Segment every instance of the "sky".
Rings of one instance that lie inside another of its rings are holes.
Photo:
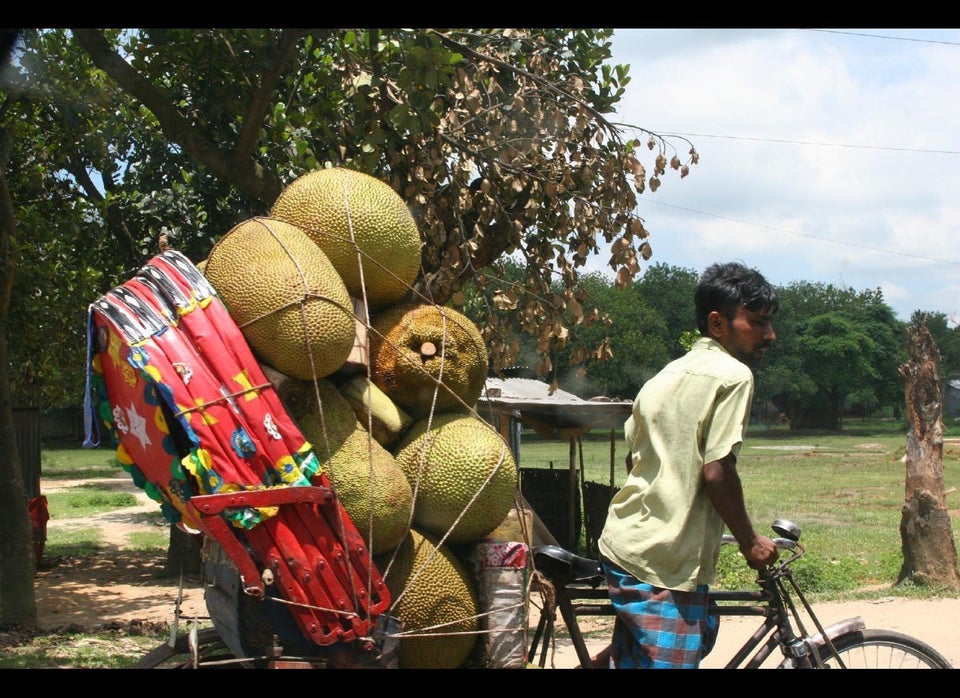
[[[795,281],[820,282],[859,291],[879,289],[900,320],[907,321],[915,310],[945,313],[953,327],[960,321],[960,29],[615,29],[610,62],[630,64],[631,81],[612,120],[665,136],[684,162],[691,142],[701,158],[684,179],[669,169],[658,191],[641,194],[636,212],[649,230],[654,262],[700,271],[714,261],[740,261],[761,271],[774,285],[785,286]],[[644,148],[641,161],[652,172],[653,155]]]

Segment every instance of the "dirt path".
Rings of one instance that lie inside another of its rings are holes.
[[[57,527],[100,527],[105,549],[95,556],[69,559],[43,559],[35,583],[39,626],[45,630],[66,627],[85,628],[143,623],[172,623],[180,590],[178,580],[162,576],[166,554],[134,552],[128,548],[130,533],[137,531],[167,530],[167,525],[155,516],[158,506],[127,477],[98,481],[98,485],[108,484],[118,490],[137,494],[140,505],[83,519],[49,520],[48,531]],[[921,601],[890,596],[870,601],[821,603],[815,607],[824,625],[854,616],[862,616],[868,627],[895,630],[920,638],[942,653],[952,663],[960,669],[960,598]],[[757,619],[729,617],[723,619],[717,646],[704,663],[704,668],[720,668],[757,626]],[[181,618],[203,617],[207,614],[200,578],[183,579]],[[572,669],[578,662],[568,642],[558,641],[556,652],[548,666]],[[42,491],[47,494],[82,483],[73,481],[42,482]],[[597,652],[604,646],[605,635],[587,642]],[[536,623],[536,609],[531,610],[531,623]]]
[[[956,667],[960,669],[960,635],[956,631],[960,618],[960,598],[929,600],[915,600],[891,596],[869,601],[827,602],[813,606],[824,626],[852,617],[861,617],[869,628],[892,630],[907,634],[922,640],[938,651]],[[700,666],[706,669],[721,669],[759,625],[760,618],[728,617],[722,619],[720,632],[715,648]],[[554,668],[574,668],[579,663],[570,641],[558,641],[553,660]],[[609,639],[609,628],[612,621],[595,621],[594,627],[606,631],[587,639],[587,646],[593,654],[602,650]],[[779,657],[768,659],[768,664],[775,665]]]
[[[178,579],[164,576],[165,552],[138,552],[130,549],[130,535],[136,532],[168,532],[168,524],[158,517],[159,505],[153,501],[127,477],[96,480],[97,484],[137,495],[139,505],[80,519],[50,519],[47,525],[48,533],[55,528],[99,528],[104,550],[96,555],[79,558],[45,558],[40,562],[35,584],[39,628],[50,629],[66,626],[89,628],[105,624],[146,623],[169,623],[173,621],[180,588]],[[180,617],[203,616],[207,613],[199,577],[184,578]],[[47,494],[77,486],[84,481],[52,481],[42,483],[41,492]]]

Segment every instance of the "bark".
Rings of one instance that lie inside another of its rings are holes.
[[[170,578],[177,577],[182,574],[186,576],[200,574],[202,567],[202,560],[201,555],[203,536],[186,532],[173,524],[170,528],[170,535],[166,561],[163,571],[164,576]]]
[[[87,52],[96,66],[108,74],[122,89],[149,109],[157,119],[164,134],[170,142],[177,144],[220,179],[257,198],[269,206],[279,195],[282,188],[279,176],[263,167],[252,158],[255,143],[250,130],[258,128],[269,103],[265,97],[274,91],[287,56],[294,48],[302,31],[289,29],[284,31],[272,70],[266,71],[263,80],[253,94],[248,112],[244,114],[241,138],[232,150],[223,149],[209,139],[187,119],[183,117],[169,98],[131,67],[110,45],[99,30],[84,28],[70,29],[78,42]]]
[[[6,327],[7,314],[15,267],[12,244],[16,225],[12,203],[4,175],[11,136],[7,129],[0,127],[0,231],[0,625],[13,624],[29,627],[36,626],[37,614],[33,582],[36,564],[32,530],[13,420]]]
[[[942,396],[939,374],[940,352],[924,323],[912,324],[908,330],[908,362],[900,367],[900,374],[904,378],[908,427],[906,454],[905,500],[902,510],[900,529],[904,561],[896,584],[910,581],[919,585],[943,585],[955,588],[960,587],[960,573],[957,568],[957,553],[943,485]]]

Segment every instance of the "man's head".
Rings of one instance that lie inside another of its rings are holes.
[[[772,318],[779,306],[779,299],[776,291],[759,272],[738,263],[717,263],[707,268],[700,277],[695,292],[696,317],[699,331],[702,336],[714,338],[723,345],[728,352],[743,363],[754,365],[761,360],[765,351],[777,337],[771,325]]]

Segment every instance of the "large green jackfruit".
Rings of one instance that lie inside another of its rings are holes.
[[[475,645],[479,628],[477,595],[474,582],[465,567],[446,545],[438,545],[437,538],[412,528],[394,554],[377,557],[375,561],[382,572],[394,602],[390,613],[403,623],[403,631],[411,635],[400,639],[398,666],[402,669],[458,669],[469,656]]]
[[[414,527],[442,538],[451,545],[478,541],[499,526],[515,503],[518,484],[518,473],[515,461],[507,443],[489,424],[469,414],[445,413],[416,421],[397,445],[395,452],[396,461],[406,476],[414,492]]]
[[[374,439],[361,425],[349,403],[329,380],[318,380],[317,385],[322,413],[315,398],[311,409],[296,420],[304,436],[311,444],[340,501],[372,554],[393,550],[405,536],[410,523],[412,504],[412,488],[391,453]]]
[[[343,282],[325,254],[302,230],[286,222],[269,218],[253,218],[239,224],[223,236],[213,247],[206,261],[204,273],[216,290],[253,351],[261,361],[285,375],[302,380],[326,376],[339,369],[350,355],[357,332],[353,304]]]
[[[369,337],[371,372],[374,383],[396,403],[416,419],[432,412],[460,411],[474,407],[482,391],[488,372],[488,353],[480,331],[470,319],[454,309],[423,303],[408,303],[394,306],[373,317]]]
[[[288,221],[305,230],[326,253],[343,280],[351,295],[365,300],[369,309],[373,311],[394,304],[407,294],[420,269],[421,239],[418,227],[405,202],[388,184],[367,174],[343,168],[335,167],[310,172],[297,178],[285,188],[273,205],[270,216]]]

